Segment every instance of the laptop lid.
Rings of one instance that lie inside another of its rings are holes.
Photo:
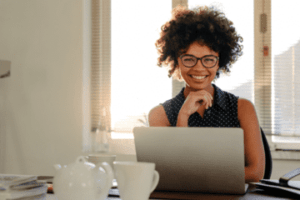
[[[156,190],[167,191],[207,192],[212,193],[245,194],[246,193],[244,167],[244,143],[243,130],[240,128],[235,128],[179,127],[135,127],[133,131],[137,157],[137,161],[142,162],[152,162],[156,164],[156,169],[160,175],[160,180]]]

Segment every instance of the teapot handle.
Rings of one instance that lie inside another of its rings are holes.
[[[113,178],[114,177],[114,173],[111,166],[106,162],[102,162],[102,163],[96,165],[96,169],[97,168],[101,167],[104,168],[106,175],[107,173],[107,178],[106,180],[107,182],[104,189],[103,190],[103,191],[107,191],[108,192],[110,188],[111,190]]]

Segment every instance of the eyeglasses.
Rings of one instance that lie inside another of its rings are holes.
[[[215,66],[216,65],[218,60],[219,60],[219,57],[212,55],[208,55],[201,57],[203,58],[194,57],[196,56],[185,54],[187,55],[181,55],[180,58],[181,60],[183,65],[188,68],[192,68],[193,67],[197,64],[198,60],[200,60],[203,66],[207,68],[211,68]]]

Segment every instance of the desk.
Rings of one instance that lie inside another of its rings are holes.
[[[288,198],[280,196],[280,194],[275,195],[275,194],[268,195],[255,188],[255,186],[250,186],[248,192],[244,195],[232,195],[212,194],[202,194],[196,193],[198,194],[176,193],[158,193],[156,192],[152,193],[150,200],[169,199],[176,199],[171,196],[177,197],[175,198],[178,199],[200,199],[207,200],[205,199],[212,200],[225,200],[223,199],[230,200],[236,200],[234,199],[243,200],[273,200],[279,200],[277,199],[283,200],[296,199],[298,198]],[[46,200],[59,200],[52,194],[47,194],[47,196]],[[114,197],[113,196],[106,198],[106,200],[122,200],[118,197]]]
[[[159,192],[155,192],[151,194],[150,199],[152,200],[156,200],[163,199],[161,200],[172,199],[182,199],[180,200],[188,199],[215,200],[225,200],[223,199],[230,200],[266,200],[264,199],[271,200],[276,200],[280,199],[281,200],[300,199],[299,197],[293,197],[287,198],[286,196],[282,196],[282,194],[268,194],[259,189],[258,189],[253,185],[249,184],[248,192],[244,195],[233,195],[215,194],[193,193],[175,193]],[[119,194],[117,189],[116,188],[116,182],[114,182],[113,187],[110,191],[110,196],[105,199],[108,200],[120,200],[122,199],[117,196]],[[45,200],[58,200],[55,196],[54,194],[47,194],[46,199],[42,199]],[[41,176],[37,179],[43,180],[47,180],[52,183],[52,181],[53,177],[43,177]],[[292,181],[298,184],[299,183],[300,185],[300,181]]]

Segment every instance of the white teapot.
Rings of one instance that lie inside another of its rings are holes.
[[[108,196],[109,190],[112,185],[113,175],[113,171],[110,165],[106,162],[100,163],[96,165],[92,163],[88,162],[84,156],[79,156],[74,163],[62,167],[58,164],[54,166],[57,171],[54,177],[53,182],[53,188],[55,196],[60,200],[104,200]]]

